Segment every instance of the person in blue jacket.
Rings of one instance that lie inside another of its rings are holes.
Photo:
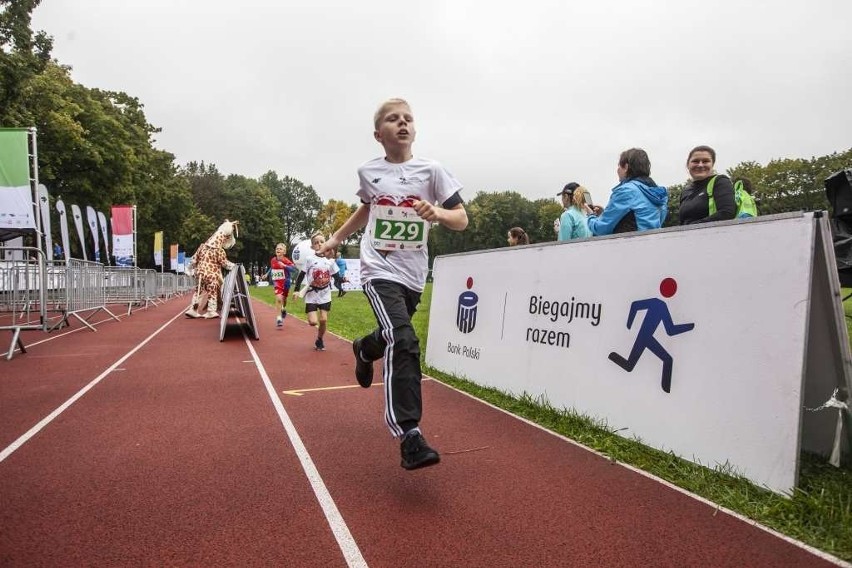
[[[586,205],[587,222],[592,235],[596,236],[660,228],[666,217],[668,197],[666,188],[657,185],[650,176],[650,161],[646,152],[638,148],[632,148],[621,153],[618,163],[617,171],[620,182],[613,190],[608,203],[605,208],[594,206],[594,210]]]
[[[337,252],[335,261],[338,267],[338,272],[332,276],[335,284],[338,290],[338,297],[344,296],[346,292],[341,285],[349,280],[346,277],[347,265],[346,261],[342,257],[340,252]]]

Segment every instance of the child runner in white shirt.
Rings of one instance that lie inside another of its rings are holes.
[[[322,352],[325,348],[323,338],[327,327],[328,315],[331,309],[332,290],[331,286],[332,276],[337,273],[338,267],[334,259],[334,252],[332,248],[309,258],[305,265],[305,279],[303,287],[297,295],[305,299],[305,308],[309,325],[317,327],[317,338],[315,342],[315,349]],[[325,236],[319,233],[313,235],[311,239],[312,248],[318,251],[326,241]]]
[[[420,355],[419,341],[410,322],[424,289],[428,266],[427,238],[430,225],[437,222],[451,230],[463,230],[469,222],[459,192],[463,186],[436,161],[412,156],[412,145],[416,136],[413,113],[407,102],[401,99],[390,99],[381,105],[374,116],[374,138],[384,147],[385,155],[364,164],[358,169],[360,206],[319,251],[324,252],[334,249],[354,232],[367,226],[360,245],[361,273],[365,293],[380,326],[371,333],[353,342],[356,378],[362,387],[369,388],[373,379],[373,361],[384,358],[385,420],[393,435],[401,439],[401,466],[407,470],[437,464],[440,460],[439,454],[427,444],[419,428],[422,411]]]

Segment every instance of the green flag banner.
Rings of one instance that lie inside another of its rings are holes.
[[[28,139],[28,129],[0,129],[0,229],[24,230],[36,228],[36,221],[34,215],[33,198],[30,183],[30,173]]]

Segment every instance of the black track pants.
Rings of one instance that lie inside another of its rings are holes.
[[[374,361],[383,358],[383,373],[385,400],[385,420],[393,435],[399,437],[419,424],[422,411],[420,354],[419,341],[410,322],[422,295],[398,283],[385,280],[372,280],[364,284],[364,290],[380,327],[362,339],[361,351],[364,358]]]

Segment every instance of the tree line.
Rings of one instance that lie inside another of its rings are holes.
[[[108,212],[111,205],[132,204],[137,206],[137,263],[143,267],[153,267],[153,233],[162,229],[167,243],[179,243],[189,256],[204,242],[224,219],[240,219],[240,236],[230,258],[247,265],[267,263],[277,242],[289,243],[316,230],[329,234],[338,228],[358,205],[332,199],[324,202],[309,183],[270,170],[257,179],[237,174],[223,175],[212,163],[199,162],[178,165],[173,154],[153,146],[160,129],[149,123],[139,99],[123,92],[86,87],[71,80],[70,67],[52,58],[53,39],[42,31],[32,31],[30,16],[41,0],[0,0],[0,127],[37,127],[39,180],[47,186],[52,198]],[[431,256],[506,246],[506,230],[521,225],[536,243],[556,240],[553,223],[563,210],[556,199],[529,200],[519,191],[478,191],[466,205],[470,221],[467,231],[455,232],[436,227],[429,235]],[[726,172],[732,177],[750,178],[761,214],[828,208],[822,182],[829,174],[852,165],[852,148],[844,152],[811,159],[778,159],[764,166],[745,161]],[[683,185],[671,186],[668,225],[677,224],[677,206]],[[343,245],[344,256],[354,256],[360,232]],[[75,242],[72,255],[82,257]]]

